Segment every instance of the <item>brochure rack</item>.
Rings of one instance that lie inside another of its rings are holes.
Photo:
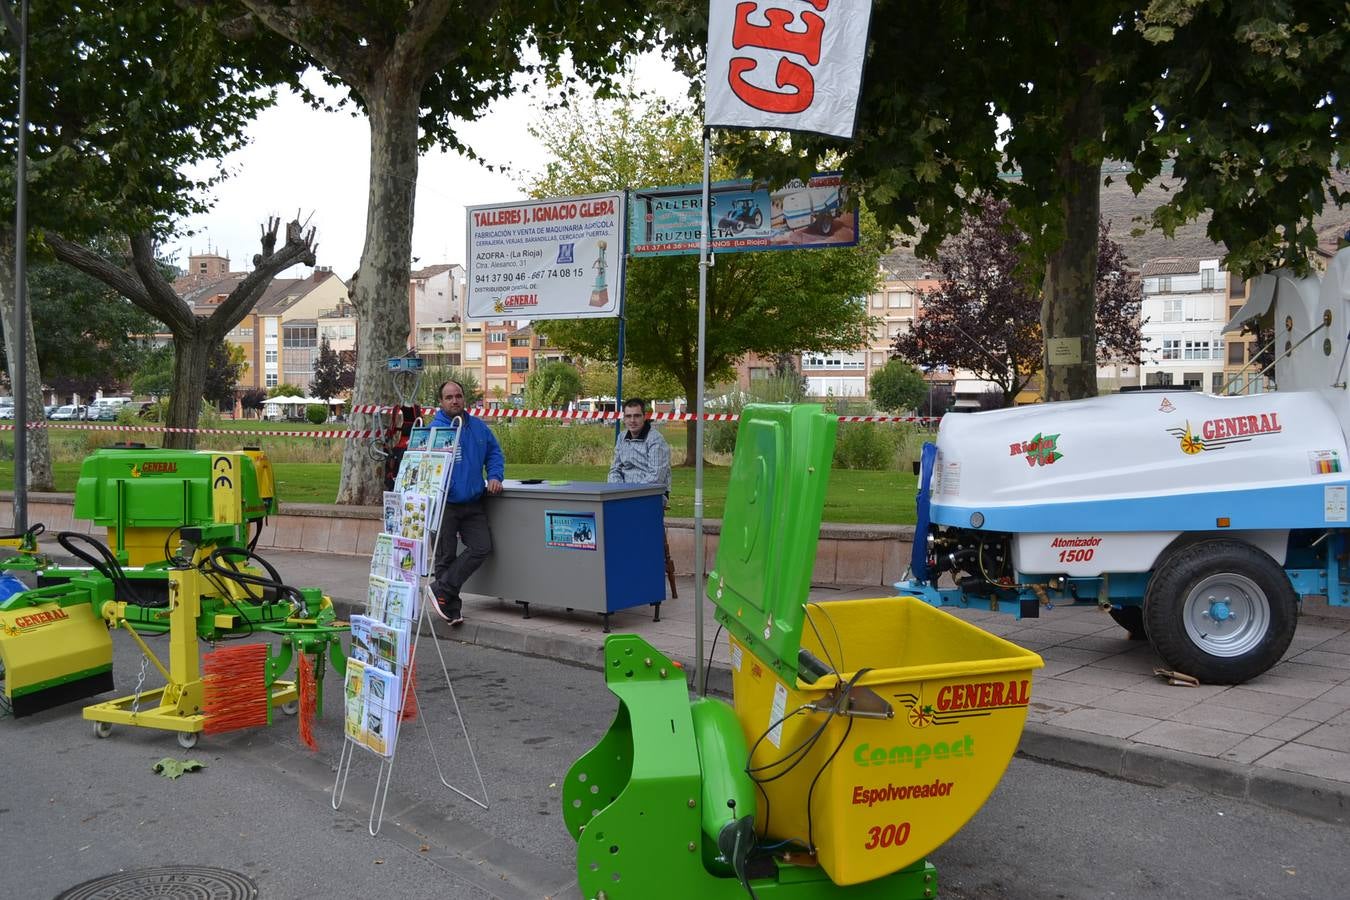
[[[416,710],[441,784],[481,808],[488,809],[487,790],[464,717],[453,688],[441,642],[435,638],[428,609],[434,600],[429,582],[438,543],[441,506],[457,454],[460,429],[439,429],[439,450],[407,451],[401,463],[394,491],[385,493],[383,532],[378,536],[372,559],[365,614],[351,616],[351,646],[344,681],[344,741],[336,772],[331,804],[334,810],[341,808],[351,767],[359,747],[379,757],[368,824],[372,837],[380,831],[396,758],[400,727],[406,710]],[[439,758],[425,704],[418,699],[413,667],[424,626],[433,644],[482,799],[448,781]]]

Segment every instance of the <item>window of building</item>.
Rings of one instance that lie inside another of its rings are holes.
[[[265,363],[270,364],[276,364],[278,360],[278,351],[274,349],[265,350]]]
[[[1216,270],[1207,268],[1200,271],[1201,281],[1201,290],[1214,290],[1215,284]]]
[[[529,371],[529,359],[525,357],[513,357],[510,361],[511,372],[516,373],[523,373]]]
[[[265,387],[275,387],[279,382],[277,373],[267,373],[265,376]]]
[[[888,307],[894,309],[901,308],[901,292],[897,291],[892,291],[887,293]]]
[[[1163,310],[1162,321],[1167,322],[1176,322],[1184,320],[1184,300],[1181,298],[1169,298],[1163,300]]]
[[[1230,322],[1239,313],[1242,307],[1241,305],[1229,305],[1228,315]]]
[[[1149,386],[1171,386],[1173,383],[1173,374],[1170,372],[1153,372],[1146,375],[1146,384]]]
[[[1197,340],[1188,340],[1181,359],[1223,359],[1223,345],[1219,341]]]
[[[871,307],[875,309],[879,309],[883,307],[884,303],[884,298],[881,293],[871,294]]]
[[[300,349],[316,347],[318,343],[317,336],[317,327],[294,326],[283,329],[283,347],[289,349]]]
[[[503,343],[506,341],[506,332],[502,331],[496,332],[488,332],[488,342]]]
[[[464,344],[464,356],[466,361],[480,361],[482,358],[482,345],[476,342]]]
[[[1214,372],[1211,379],[1212,383],[1211,393],[1216,394],[1223,394],[1226,382],[1226,376],[1221,372]]]
[[[1244,343],[1237,341],[1231,341],[1227,343],[1227,361],[1229,364],[1240,365],[1244,363]]]
[[[462,365],[461,358],[461,354],[457,353],[448,353],[446,356],[446,364],[452,366],[458,366]]]
[[[883,368],[886,364],[886,354],[882,352],[872,352],[872,364],[873,368]]]
[[[536,348],[545,348],[550,346],[548,336],[540,334],[536,336]]]
[[[500,367],[507,365],[507,357],[503,354],[490,354],[487,359],[487,366]]]
[[[865,359],[862,353],[855,353],[813,354],[809,353],[802,356],[802,368],[821,369],[825,368],[842,369],[865,369]]]
[[[767,380],[770,376],[771,372],[769,367],[749,367],[748,373],[750,381],[756,381]]]
[[[512,337],[509,342],[509,346],[523,348],[528,347],[530,342],[528,337]]]
[[[1182,381],[1184,387],[1189,390],[1196,391],[1201,391],[1203,388],[1203,374],[1196,372],[1184,373]]]
[[[1181,358],[1181,341],[1178,339],[1164,339],[1162,342],[1161,355],[1161,359],[1166,360],[1177,360]]]
[[[1158,278],[1158,293],[1169,293],[1172,289],[1172,280],[1170,276],[1162,276]]]
[[[1245,281],[1240,276],[1235,273],[1229,273],[1229,289],[1228,294],[1230,298],[1245,298],[1247,293]]]

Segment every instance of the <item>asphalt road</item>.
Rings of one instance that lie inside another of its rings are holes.
[[[366,832],[377,760],[363,751],[356,756],[340,811],[329,804],[341,742],[337,680],[328,677],[329,711],[317,728],[321,751],[303,749],[293,719],[279,717],[271,728],[205,739],[192,751],[181,750],[171,735],[122,727],[98,741],[76,705],[0,724],[4,776],[0,802],[0,897],[47,900],[85,880],[122,870],[164,865],[212,865],[248,875],[271,900],[341,896],[398,898],[575,897],[573,845],[562,824],[558,786],[572,761],[596,742],[614,714],[615,702],[596,671],[488,649],[443,642],[453,683],[475,744],[492,806],[485,812],[443,788],[436,778],[425,730],[404,727],[383,826],[376,838]],[[1344,895],[1344,854],[1350,830],[1184,790],[1162,790],[1015,759],[999,788],[968,826],[935,854],[943,898],[989,898],[1322,898]],[[450,713],[449,695],[431,644],[425,640],[419,655],[420,691],[438,754],[449,780],[473,794],[479,787]],[[118,689],[132,691],[140,661],[126,635],[116,635]],[[164,756],[205,761],[206,768],[171,782],[151,772],[152,765]]]

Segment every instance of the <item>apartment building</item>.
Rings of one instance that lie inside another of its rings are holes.
[[[1185,389],[1218,394],[1224,392],[1226,362],[1229,358],[1222,330],[1228,319],[1230,287],[1228,273],[1221,269],[1217,258],[1166,257],[1145,262],[1142,271],[1141,333],[1146,351],[1140,367],[1143,384],[1150,386],[1171,385]]]

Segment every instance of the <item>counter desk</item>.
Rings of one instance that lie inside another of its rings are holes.
[[[506,479],[502,494],[485,499],[485,507],[492,534],[493,553],[462,587],[465,592],[511,599],[523,606],[526,619],[532,604],[596,612],[602,616],[605,633],[609,632],[609,616],[619,610],[653,604],[657,622],[665,595],[663,490],[661,486],[583,482],[533,483]]]

